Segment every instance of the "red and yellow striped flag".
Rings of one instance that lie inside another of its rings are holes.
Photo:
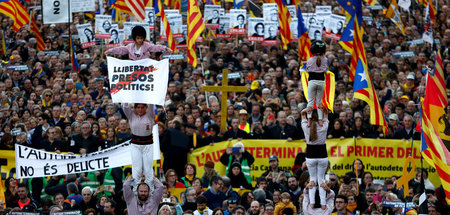
[[[155,14],[158,16],[160,16],[163,24],[165,34],[167,38],[168,44],[172,51],[175,52],[176,50],[176,46],[174,38],[172,33],[171,28],[166,15],[164,11],[163,3],[162,1],[164,0],[153,0],[156,1],[155,8]]]
[[[187,26],[188,30],[187,35],[187,52],[188,62],[193,65],[194,69],[197,65],[197,59],[195,45],[196,40],[201,34],[204,31],[205,27],[200,9],[199,8],[196,0],[188,0],[188,5]]]
[[[9,17],[14,21],[12,28],[16,31],[14,32],[18,32],[22,26],[28,23],[30,19],[30,17],[27,11],[23,6],[18,0],[3,0],[5,1],[0,1],[0,13],[4,14]]]
[[[329,71],[325,74],[325,83],[324,90],[322,98],[322,103],[323,107],[328,109],[332,112],[333,112],[335,93],[335,77],[334,73],[333,73]],[[305,71],[301,73],[301,80],[303,89],[308,89],[308,78],[309,76],[308,72],[306,72],[305,68],[306,64],[301,68]],[[307,90],[304,90],[305,99],[309,102],[308,95],[308,94]]]
[[[40,32],[34,17],[34,14],[32,14],[31,17],[30,31],[35,35],[37,43],[37,47],[38,51],[43,51],[45,48],[45,46],[43,38]]]
[[[276,3],[278,8],[278,15],[280,26],[280,30],[282,45],[284,50],[287,50],[287,46],[293,39],[289,24],[290,24],[291,20],[290,14],[288,10],[287,9],[285,0],[275,0]]]
[[[446,127],[439,122],[441,117],[445,116],[446,113],[445,108],[447,108],[447,98],[444,78],[442,59],[441,60],[440,50],[438,50],[434,72],[428,73],[427,79],[425,97],[422,106],[421,122],[422,136],[422,141],[421,150],[425,160],[433,167],[435,167],[440,178],[446,196],[446,200],[450,205],[450,154],[445,144],[446,143],[450,143],[450,136],[445,133]]]

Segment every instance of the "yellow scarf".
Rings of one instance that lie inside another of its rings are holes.
[[[346,209],[352,212],[354,212],[355,208],[356,210],[357,204],[355,201],[354,203],[348,204]]]

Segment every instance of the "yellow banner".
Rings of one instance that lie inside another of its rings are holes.
[[[407,157],[411,152],[411,142],[407,141],[397,140],[361,139],[357,141],[355,150],[353,139],[346,139],[342,140],[336,139],[329,139],[327,142],[328,157],[331,164],[331,171],[341,176],[348,172],[352,171],[352,164],[355,159],[355,155],[362,160],[366,171],[370,171],[374,175],[374,179],[384,179],[393,176],[401,176],[403,168],[403,164]],[[251,168],[251,172],[253,185],[255,185],[257,177],[261,176],[269,167],[269,155],[276,154],[279,158],[279,167],[285,170],[291,170],[297,153],[306,151],[306,142],[302,141],[296,141],[288,142],[284,140],[242,140],[248,152],[254,156],[255,161]],[[197,166],[197,177],[201,177],[204,171],[203,167],[206,161],[211,160],[215,163],[215,168],[221,176],[225,174],[225,166],[220,163],[220,157],[225,151],[228,146],[232,146],[236,141],[230,142],[226,141],[209,146],[197,149],[188,157],[188,161]],[[429,173],[429,177],[431,181],[436,187],[440,185],[440,181],[435,169],[431,167],[424,161],[423,166]],[[416,163],[416,167],[420,167],[420,141],[415,141],[412,151],[412,155]]]
[[[401,176],[403,168],[403,164],[407,157],[411,152],[417,167],[420,167],[420,142],[415,140],[413,148],[411,151],[411,142],[407,141],[397,140],[361,139],[357,141],[355,150],[353,139],[328,139],[327,144],[328,155],[331,165],[331,171],[341,176],[352,170],[351,165],[355,159],[355,155],[362,160],[366,171],[370,171],[374,176],[375,179],[382,179],[389,178],[394,175]],[[302,141],[296,141],[288,142],[284,140],[242,140],[248,152],[253,155],[255,161],[251,168],[251,173],[254,186],[257,178],[269,168],[269,155],[276,154],[279,158],[279,164],[280,168],[291,171],[297,153],[306,151],[306,142]],[[220,163],[220,156],[225,152],[226,148],[233,145],[236,141],[229,142],[225,141],[213,145],[202,147],[193,151],[188,157],[188,161],[196,165],[197,169],[197,177],[202,177],[204,170],[204,165],[206,161],[210,160],[215,163],[215,168],[221,176],[225,174],[225,166]],[[0,159],[1,175],[3,180],[10,176],[15,176],[15,168],[14,151],[4,151],[0,150]],[[422,166],[428,171],[431,182],[437,187],[441,184],[435,169],[431,167],[424,161]]]

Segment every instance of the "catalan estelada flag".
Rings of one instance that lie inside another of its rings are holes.
[[[174,52],[176,51],[176,47],[175,40],[174,40],[170,25],[166,16],[164,9],[162,0],[154,0],[155,5],[154,6],[155,10],[155,14],[156,16],[160,16],[163,24],[165,34],[167,38],[168,44],[172,51]]]
[[[193,65],[194,69],[197,65],[197,58],[195,46],[195,42],[196,40],[201,34],[204,31],[205,27],[200,9],[199,8],[196,0],[188,0],[188,4],[187,25],[187,54],[188,62]]]
[[[43,38],[36,23],[33,13],[31,16],[31,20],[30,31],[35,35],[37,43],[37,50],[39,51],[43,51],[45,48],[45,46]]]
[[[285,0],[275,0],[278,10],[278,15],[280,27],[280,32],[282,44],[284,50],[287,50],[287,46],[289,42],[293,40],[292,34],[290,29],[290,25],[291,19],[289,11],[287,9],[287,4]]]
[[[4,14],[9,17],[14,21],[12,28],[16,31],[14,32],[18,32],[22,26],[28,23],[30,19],[30,17],[27,11],[23,6],[18,0],[0,0],[0,13]]]
[[[325,82],[324,91],[322,99],[322,103],[323,107],[328,109],[332,112],[333,112],[335,93],[335,76],[333,72],[327,71],[325,74]],[[308,78],[309,76],[308,71],[307,73],[305,69],[306,63],[303,67],[304,72],[301,72],[301,79],[303,90],[305,97],[306,100],[309,101],[308,96]],[[317,103],[316,106],[317,108]]]
[[[446,123],[441,124],[441,118],[446,116],[445,108],[448,107],[445,84],[443,77],[443,72],[442,61],[439,49],[438,52],[435,67],[434,71],[427,74],[427,79],[425,97],[422,104],[421,117],[422,142],[421,147],[421,151],[424,158],[431,166],[436,168],[437,172],[440,177],[441,181],[446,196],[446,200],[450,205],[450,154],[447,148],[450,144],[448,131],[446,135]]]
[[[74,49],[73,41],[71,37],[69,37],[70,47],[70,51],[72,67],[72,70],[78,72],[80,71],[79,64],[76,54],[75,50]]]
[[[355,70],[353,90],[354,92],[354,98],[356,98],[365,101],[369,105],[370,109],[370,123],[373,125],[378,125],[382,127],[385,134],[387,131],[387,124],[384,116],[376,93],[370,76],[369,76],[366,56],[363,42],[362,41],[362,33],[359,26],[358,21],[354,21],[354,36],[353,42],[354,48],[351,56],[355,55],[357,59],[357,65]],[[356,0],[355,3],[358,4],[360,9],[362,4],[361,0]]]
[[[298,52],[299,62],[306,61],[312,56],[310,49],[311,45],[311,41],[309,37],[308,32],[304,24],[304,20],[302,14],[300,6],[298,6],[298,36],[299,34],[298,45],[299,43]]]

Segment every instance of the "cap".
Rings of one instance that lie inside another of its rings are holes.
[[[414,81],[415,77],[414,73],[410,73],[407,75],[407,79],[413,79]]]
[[[394,113],[395,114],[392,114],[389,116],[389,120],[394,120],[398,121],[399,119],[398,115]]]
[[[246,116],[247,112],[245,109],[241,109],[239,112],[239,115],[244,115],[245,114]]]
[[[273,156],[272,154],[269,158],[269,162],[272,161],[278,161],[278,157],[277,156],[273,154]]]
[[[260,85],[258,81],[253,81],[251,84],[251,90],[253,90],[258,89]]]
[[[406,95],[404,95],[399,98],[401,99],[405,99],[409,100],[409,97]]]

